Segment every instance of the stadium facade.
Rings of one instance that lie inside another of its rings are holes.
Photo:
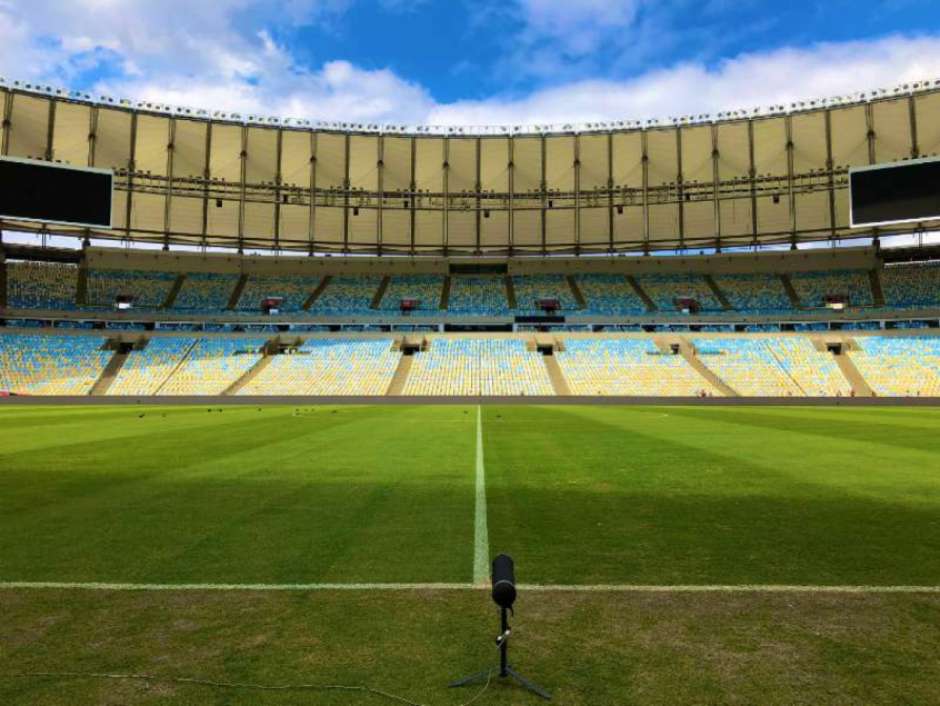
[[[2,155],[115,170],[112,230],[5,220],[3,230],[70,235],[86,242],[79,251],[5,244],[0,254],[0,393],[99,397],[214,396],[770,397],[936,397],[940,388],[940,268],[931,249],[881,250],[878,236],[934,230],[936,220],[905,224],[885,230],[849,227],[848,169],[937,155],[940,150],[940,86],[914,83],[901,89],[756,111],[638,124],[486,129],[311,125],[120,102],[20,85],[2,85]],[[874,245],[799,248],[804,243],[874,237]],[[125,248],[89,246],[91,239],[121,240]]]

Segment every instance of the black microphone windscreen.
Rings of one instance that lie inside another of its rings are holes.
[[[516,596],[514,569],[514,561],[507,555],[501,554],[492,561],[492,598],[496,604],[507,609],[513,606]]]

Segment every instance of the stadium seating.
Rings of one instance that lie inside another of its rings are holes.
[[[219,312],[226,308],[240,277],[234,274],[194,273],[190,273],[186,277],[173,305],[173,309],[200,312]]]
[[[625,275],[615,274],[584,274],[575,276],[580,290],[587,303],[587,313],[618,316],[632,316],[645,314],[647,310],[645,303],[636,293],[627,281]]]
[[[580,395],[668,396],[699,396],[703,391],[709,394],[717,394],[716,390],[680,356],[661,352],[650,338],[568,338],[565,343],[565,350],[556,354],[557,360],[573,394]]]
[[[720,311],[723,307],[705,281],[703,276],[698,274],[649,274],[636,276],[636,281],[662,312],[677,312],[676,298],[690,298],[696,300],[701,311]]]
[[[799,297],[802,305],[807,308],[825,308],[827,296],[846,296],[850,306],[869,306],[873,304],[868,272],[861,270],[835,270],[831,271],[793,273],[789,277],[794,289]]]
[[[714,276],[715,283],[735,310],[744,313],[783,313],[794,309],[779,277],[772,274],[725,274]]]
[[[940,337],[929,336],[913,337],[857,336],[856,341],[861,349],[849,354],[857,369],[878,396],[940,396]]]
[[[320,280],[315,277],[258,275],[250,275],[236,305],[237,311],[252,312],[260,312],[262,301],[268,298],[281,298],[280,312],[292,313],[301,311],[304,304],[311,294],[316,288]]]
[[[539,353],[527,350],[524,341],[509,339],[449,339],[437,338],[432,340],[430,350],[416,354],[404,390],[404,395],[553,395],[554,391],[547,371]]]
[[[541,313],[535,302],[540,299],[557,299],[563,312],[573,312],[580,308],[565,277],[561,275],[543,274],[516,276],[512,277],[516,303],[516,313]]]
[[[713,338],[709,339],[693,339],[693,344],[701,361],[725,383],[741,396],[803,396],[804,392],[784,368],[774,350],[780,339],[774,338]]]
[[[399,363],[402,353],[392,350],[393,340],[388,338],[367,339],[328,338],[307,340],[294,354],[273,356],[268,364],[237,393],[247,395],[385,395]]]
[[[87,307],[113,309],[117,297],[130,297],[134,308],[139,309],[157,309],[163,305],[177,277],[175,273],[163,272],[108,270],[91,270],[88,274],[85,301]]]
[[[925,264],[907,264],[886,266],[880,273],[881,282],[886,304],[898,308],[940,307],[940,262],[930,262]]]
[[[191,336],[155,336],[148,341],[144,349],[130,352],[123,366],[108,390],[107,395],[118,395],[143,396],[156,394],[195,344],[199,340]]]
[[[172,395],[220,395],[253,367],[262,357],[261,350],[267,339],[263,338],[203,338],[198,340],[182,363],[171,375],[161,390],[159,394]]]
[[[380,309],[385,312],[399,312],[401,301],[405,299],[416,299],[420,305],[411,313],[418,315],[440,313],[440,303],[444,279],[442,275],[433,275],[417,274],[415,275],[400,275],[392,276],[381,302]]]
[[[0,390],[29,395],[87,395],[113,355],[110,351],[103,350],[105,339],[92,336],[76,336],[49,334],[0,334]]]
[[[839,368],[832,354],[827,351],[817,350],[810,339],[800,336],[791,336],[768,339],[767,343],[782,369],[796,384],[804,395],[818,397],[851,395],[851,386]]]
[[[496,275],[458,275],[452,277],[448,309],[449,313],[459,315],[494,316],[506,315],[510,314],[506,294],[504,277]]]
[[[7,262],[7,305],[12,308],[62,310],[76,309],[76,299],[78,267],[72,264],[42,263],[28,262]]]
[[[312,314],[335,316],[352,315],[368,315],[374,313],[370,307],[374,297],[382,280],[382,276],[362,275],[342,275],[333,276],[310,310]]]

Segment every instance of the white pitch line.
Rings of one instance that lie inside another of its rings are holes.
[[[474,547],[473,581],[474,585],[485,585],[489,577],[489,547],[486,500],[485,473],[482,434],[482,420],[481,405],[477,406],[476,443],[476,467],[475,500]]]
[[[260,591],[269,592],[304,591],[434,591],[479,590],[489,588],[484,584],[452,583],[359,583],[229,584],[220,583],[190,584],[79,582],[51,582],[8,581],[0,583],[0,590],[27,589],[55,589],[97,591],[231,591]],[[917,593],[940,594],[940,586],[892,585],[738,585],[669,585],[623,584],[568,585],[558,584],[520,584],[516,587],[522,592],[663,593],[721,593],[732,594],[755,593],[786,593],[913,594]]]

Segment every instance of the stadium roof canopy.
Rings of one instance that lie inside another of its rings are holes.
[[[555,126],[459,128],[329,124],[243,116],[111,99],[0,80],[2,108],[2,153],[116,170],[112,231],[87,231],[28,223],[3,222],[4,229],[164,243],[294,251],[429,255],[479,255],[629,252],[774,244],[873,236],[873,230],[849,230],[848,167],[936,155],[940,150],[940,81],[767,109],[656,121]],[[935,229],[940,222],[928,222],[890,231]]]

